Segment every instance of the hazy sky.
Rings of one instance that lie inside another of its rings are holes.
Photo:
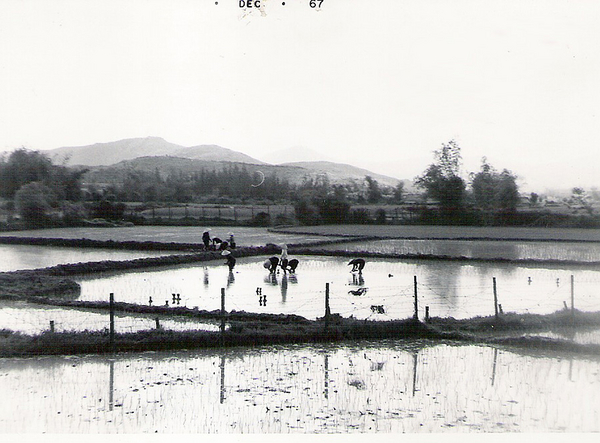
[[[523,190],[550,187],[599,186],[600,132],[600,1],[458,0],[324,0],[320,9],[311,9],[307,0],[261,0],[261,10],[240,9],[236,0],[176,0],[134,1],[86,0],[0,1],[0,151],[17,148],[44,149],[92,144],[134,137],[157,136],[181,145],[216,144],[274,163],[278,161],[272,152],[292,147],[307,147],[333,159],[409,180],[424,170],[443,143],[455,138],[461,147],[466,171],[477,171],[483,155],[498,169],[508,168],[520,176]]]

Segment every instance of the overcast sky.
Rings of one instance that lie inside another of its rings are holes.
[[[320,10],[310,8],[307,0],[262,0],[262,10],[239,9],[238,0],[74,1],[1,0],[0,5],[0,151],[17,148],[44,149],[84,145],[136,137],[157,136],[181,145],[218,144],[275,164],[279,160],[272,152],[293,147],[307,147],[339,162],[349,163],[400,178],[414,179],[433,159],[432,152],[454,138],[462,148],[465,172],[478,170],[483,155],[498,169],[508,168],[520,176],[523,190],[542,190],[547,187],[599,186],[600,131],[600,2],[556,0],[435,1],[423,0],[324,0]]]

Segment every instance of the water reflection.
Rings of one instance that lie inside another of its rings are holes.
[[[516,260],[521,259],[550,260],[565,260],[589,262],[600,261],[600,244],[596,242],[547,242],[498,240],[494,241],[464,240],[417,240],[387,239],[385,240],[328,245],[321,247],[326,250],[344,250],[350,252],[367,251],[394,254],[419,255],[430,255],[456,257],[483,258],[487,259],[496,258]]]
[[[114,360],[110,359],[112,360],[109,360],[109,410],[112,411],[114,406]]]
[[[226,394],[225,387],[225,356],[223,353],[220,358],[220,371],[221,379],[220,377],[221,382],[220,389],[220,402],[222,405],[225,399],[225,392]]]
[[[498,353],[498,349],[496,348],[494,348],[493,362],[492,369],[491,385],[493,386],[495,381],[496,373],[497,359]]]
[[[416,390],[417,374],[418,353],[419,352],[415,350],[412,354],[413,364],[413,375],[412,382],[413,380],[412,387],[412,391],[413,397],[415,396],[417,389]]]
[[[365,342],[346,345],[305,346],[296,345],[217,351],[137,353],[112,356],[51,357],[37,359],[4,359],[0,371],[0,389],[6,401],[0,403],[3,433],[96,433],[100,432],[251,433],[444,432],[448,431],[473,432],[599,432],[600,426],[596,413],[600,408],[595,386],[599,383],[597,361],[557,356],[542,357],[503,351],[501,360],[497,348],[433,343],[425,341],[400,340],[376,344]]]
[[[324,357],[324,388],[325,386],[324,393],[325,399],[329,399],[329,354],[325,352]]]
[[[263,281],[267,284],[271,285],[272,286],[276,286],[278,285],[277,276],[275,273],[270,273],[265,275]]]
[[[287,300],[288,281],[288,277],[287,273],[284,273],[282,277],[281,284],[281,298],[282,304],[285,304]]]
[[[235,281],[235,276],[232,270],[230,270],[228,274],[227,281],[227,288],[229,288]]]
[[[423,318],[425,309],[429,307],[431,317],[451,317],[460,318],[494,314],[493,277],[497,279],[498,303],[502,305],[505,312],[514,312],[544,314],[562,309],[565,301],[571,299],[569,284],[556,286],[557,278],[566,281],[574,274],[576,283],[576,306],[582,310],[599,310],[600,306],[594,296],[600,288],[600,272],[595,269],[561,269],[505,264],[447,262],[449,261],[371,259],[362,274],[349,274],[343,258],[306,256],[302,268],[297,274],[270,273],[262,267],[263,258],[257,257],[240,259],[233,274],[219,262],[203,264],[204,286],[197,285],[199,267],[194,265],[176,266],[165,269],[130,272],[119,272],[78,278],[81,288],[80,300],[106,300],[108,294],[114,292],[118,300],[146,305],[151,296],[157,305],[174,293],[181,293],[183,305],[192,308],[214,310],[220,307],[218,295],[221,287],[226,287],[235,298],[236,309],[254,312],[258,310],[254,294],[246,289],[263,286],[263,295],[271,300],[268,312],[301,315],[311,319],[322,316],[323,292],[326,283],[331,283],[331,312],[358,318],[367,318],[372,315],[371,306],[384,306],[386,319],[411,317],[414,313],[413,278],[418,277],[418,295],[419,317]],[[366,287],[368,281],[368,291],[358,297],[351,296],[351,291]]]
[[[350,285],[357,286],[364,286],[365,282],[364,278],[362,273],[351,273]]]
[[[86,262],[113,260],[129,260],[169,255],[174,254],[180,254],[180,252],[164,251],[133,251],[106,249],[90,248],[74,248],[47,246],[15,245],[4,245],[0,244],[0,272],[4,272],[29,269],[36,269],[54,266],[62,264]]]
[[[92,331],[102,331],[109,327],[109,313],[93,312],[83,310],[68,308],[49,307],[41,305],[32,305],[27,303],[2,300],[0,304],[0,328],[5,328],[17,332],[30,335],[38,335],[54,328],[55,332],[73,331],[77,332],[85,330]],[[150,315],[129,315],[118,313],[115,316],[115,328],[117,333],[127,333],[153,329],[157,328],[156,316]],[[204,330],[213,331],[218,330],[213,322],[198,321],[185,318],[160,315],[160,327],[167,330],[181,331],[190,330]],[[167,303],[170,300],[152,300],[152,305]]]

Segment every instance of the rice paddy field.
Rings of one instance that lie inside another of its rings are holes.
[[[238,247],[251,246],[263,246],[267,243],[284,244],[300,243],[307,244],[325,240],[322,235],[301,233],[295,234],[272,232],[266,228],[234,227],[202,227],[176,226],[172,227],[160,226],[135,226],[133,227],[118,227],[108,228],[104,227],[62,228],[4,232],[0,233],[0,237],[49,238],[76,239],[88,239],[92,240],[122,242],[126,241],[145,242],[178,243],[191,243],[202,244],[202,235],[205,229],[210,229],[210,238],[218,237],[222,240],[228,240],[229,233],[233,233]],[[324,237],[330,239],[340,239],[339,235],[334,234]]]
[[[600,420],[599,372],[597,361],[566,358],[555,355],[533,355],[485,346],[469,346],[413,340],[380,343],[364,342],[331,346],[270,346],[247,349],[138,353],[111,356],[50,357],[27,359],[5,359],[0,362],[0,386],[3,396],[0,406],[0,430],[5,433],[94,434],[168,433],[181,434],[345,434],[386,434],[395,433],[452,435],[478,433],[598,432]]]
[[[0,358],[0,433],[19,434],[119,434],[142,433],[215,434],[365,434],[396,433],[423,434],[531,433],[600,433],[600,374],[597,355],[492,345],[408,338],[323,344],[276,345],[180,351],[133,352],[99,355]],[[351,235],[379,235],[385,239],[343,243],[317,248],[348,252],[350,257],[362,251],[451,257],[533,259],[540,263],[524,264],[410,258],[369,258],[361,273],[349,271],[348,257],[319,255],[290,255],[301,260],[296,273],[270,272],[262,265],[267,256],[240,257],[231,273],[221,260],[132,271],[97,272],[72,277],[81,285],[78,301],[106,301],[111,292],[116,300],[139,305],[219,309],[224,289],[227,311],[294,314],[313,320],[324,315],[324,299],[327,285],[332,313],[363,320],[389,320],[407,318],[413,314],[415,289],[418,295],[418,315],[423,320],[426,306],[431,316],[462,318],[494,315],[493,278],[497,282],[496,295],[504,311],[537,314],[552,313],[574,302],[577,309],[593,312],[600,310],[600,275],[597,266],[597,231],[557,230],[476,230],[448,227],[342,227],[301,228],[274,233],[262,228],[234,228],[240,246],[261,246],[267,244],[314,244]],[[9,299],[0,301],[0,328],[34,336],[50,331],[104,331],[108,326],[106,311],[40,305]],[[4,270],[35,269],[61,263],[106,260],[125,260],[167,254],[160,251],[113,251],[22,245],[1,245]],[[30,231],[4,234],[24,237],[200,243],[198,228],[142,227]],[[159,316],[118,312],[114,323],[119,333],[161,329],[177,331],[215,331],[219,327],[211,321],[187,320],[163,314]],[[569,329],[525,332],[526,336],[587,345],[600,344],[598,331]],[[226,236],[228,228],[213,228],[211,234]]]
[[[448,257],[463,257],[481,259],[518,260],[555,261],[586,262],[600,262],[600,242],[592,242],[512,241],[458,240],[410,239],[388,239],[384,240],[360,241],[331,245],[325,245],[320,248],[326,250],[342,250],[352,253],[359,253],[363,251],[386,254],[443,256]]]

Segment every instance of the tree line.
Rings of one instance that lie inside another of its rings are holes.
[[[331,183],[327,175],[308,176],[299,184],[293,184],[273,173],[267,176],[257,172],[249,172],[245,166],[235,163],[218,170],[203,169],[189,173],[178,170],[160,171],[128,170],[106,186],[83,183],[88,169],[78,169],[55,163],[42,152],[20,149],[0,158],[0,197],[5,198],[4,209],[14,210],[28,226],[44,226],[59,221],[64,224],[74,224],[85,218],[125,219],[126,202],[138,202],[149,208],[164,203],[272,204],[276,202],[294,205],[296,222],[303,224],[372,223],[386,223],[386,213],[380,208],[373,217],[367,210],[352,207],[367,204],[404,204],[407,197],[402,181],[396,187],[382,186],[371,176],[341,184]],[[411,202],[415,223],[434,224],[491,225],[522,223],[516,213],[520,199],[516,174],[506,169],[498,170],[483,157],[479,171],[466,174],[462,173],[462,159],[460,147],[453,139],[432,153],[435,159],[413,181],[421,192],[418,199]],[[573,188],[579,191],[573,195],[580,201],[584,201],[582,188]]]

